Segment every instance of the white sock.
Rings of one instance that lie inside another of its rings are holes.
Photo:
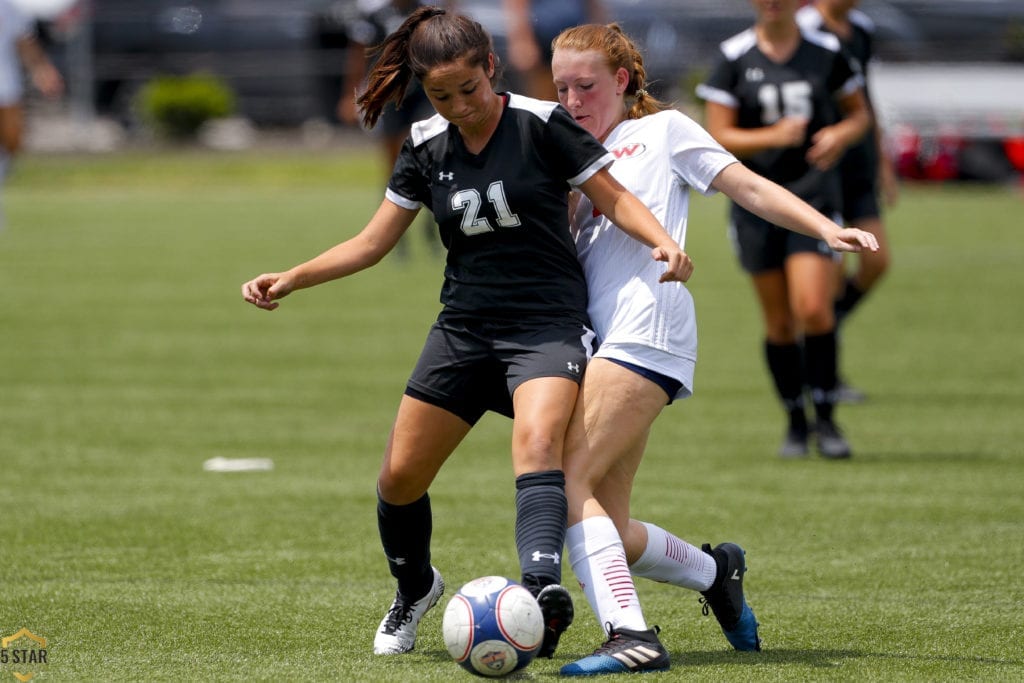
[[[612,627],[643,631],[647,628],[627,561],[623,544],[614,524],[608,516],[589,517],[568,529],[566,539],[569,561],[589,604],[604,629],[610,623]]]
[[[644,522],[648,535],[648,542],[643,554],[630,568],[632,574],[656,581],[699,591],[704,591],[711,587],[716,577],[717,565],[714,558],[700,549],[678,538],[660,527]]]

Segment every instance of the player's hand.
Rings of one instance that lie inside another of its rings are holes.
[[[692,260],[686,253],[677,247],[659,247],[652,248],[652,258],[657,261],[665,262],[667,266],[665,271],[658,280],[662,283],[674,281],[685,282],[691,277],[694,267]]]
[[[835,233],[826,240],[832,250],[839,252],[858,252],[866,249],[873,252],[877,252],[879,248],[877,238],[872,233],[858,229],[850,228],[841,229]]]
[[[802,145],[806,138],[806,132],[808,121],[807,117],[787,116],[780,119],[772,126],[777,137],[777,147],[796,147]]]
[[[837,164],[846,150],[845,144],[840,136],[833,127],[825,127],[816,132],[811,139],[811,146],[808,150],[806,156],[807,162],[816,168],[823,171],[828,170]]]
[[[275,310],[279,305],[278,300],[288,295],[294,288],[294,284],[286,273],[269,273],[260,275],[242,285],[241,289],[243,298],[248,302],[260,308],[267,310]]]

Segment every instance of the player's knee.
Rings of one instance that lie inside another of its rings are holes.
[[[513,443],[513,457],[516,473],[535,472],[562,468],[562,453],[563,439],[541,430],[518,434]]]
[[[406,505],[414,502],[422,497],[426,493],[430,482],[424,482],[420,476],[410,476],[394,472],[385,472],[378,477],[377,488],[380,498],[391,505]]]

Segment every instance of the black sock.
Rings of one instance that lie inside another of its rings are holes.
[[[866,292],[858,288],[853,279],[854,278],[846,278],[842,294],[834,301],[834,309],[837,326],[854,309],[864,296]]]
[[[765,341],[764,348],[766,360],[778,395],[789,417],[790,429],[806,431],[807,427],[803,395],[803,374],[801,350],[797,344],[776,344]]]
[[[808,386],[810,391],[817,419],[823,421],[831,421],[835,402],[835,393],[837,382],[837,348],[835,331],[831,331],[823,334],[806,336],[804,342],[804,351]]]
[[[516,516],[515,535],[522,575],[522,584],[536,595],[543,586],[561,583],[561,555],[565,539],[567,522],[567,504],[564,473],[560,470],[522,474],[516,480]]]
[[[391,573],[398,580],[398,590],[406,597],[414,600],[426,595],[433,583],[433,572],[430,562],[430,544],[432,529],[432,517],[429,496],[425,493],[419,500],[407,505],[392,505],[382,500],[378,494],[377,512],[379,533]]]

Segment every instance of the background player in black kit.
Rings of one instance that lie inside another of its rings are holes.
[[[540,655],[549,657],[573,615],[570,594],[559,585],[567,510],[561,461],[565,435],[590,351],[585,279],[568,228],[568,190],[575,185],[626,232],[651,247],[652,258],[668,263],[662,281],[689,279],[693,264],[642,203],[615,181],[606,168],[613,157],[557,104],[493,91],[497,62],[489,36],[477,22],[433,6],[416,10],[384,43],[359,102],[366,125],[373,127],[386,103],[400,100],[415,75],[439,115],[413,125],[377,213],[357,236],[286,272],[262,274],[241,286],[246,301],[272,311],[289,292],[350,275],[376,263],[396,244],[424,204],[433,212],[448,252],[441,298],[443,305],[402,398],[378,479],[378,519],[383,548],[399,589],[375,636],[375,654],[396,654],[413,650],[419,620],[443,593],[443,580],[430,561],[431,511],[427,490],[441,466],[487,409],[514,417],[511,450],[516,483],[516,542],[524,584],[538,597],[547,628]]]
[[[856,270],[848,275],[842,262],[838,266],[837,280],[838,286],[834,308],[838,328],[847,316],[878,283],[889,268],[891,255],[878,197],[891,206],[898,199],[898,182],[893,168],[883,150],[883,136],[876,117],[866,137],[847,151],[838,167],[841,178],[843,195],[843,218],[847,225],[865,230],[875,235],[879,244],[878,251],[866,251],[858,255]],[[818,0],[798,10],[797,21],[805,28],[827,31],[837,36],[846,51],[859,64],[864,78],[866,95],[873,50],[874,24],[869,17],[857,9],[860,0]],[[862,392],[839,380],[838,401],[853,403],[862,402],[865,397]]]
[[[754,171],[779,183],[826,215],[838,218],[841,202],[839,178],[833,169],[846,150],[863,136],[870,122],[860,72],[840,51],[838,40],[832,35],[801,30],[794,17],[800,0],[751,0],[757,16],[755,26],[721,43],[721,57],[698,93],[706,102],[706,130]],[[833,421],[837,382],[835,320],[833,310],[834,254],[824,242],[782,229],[732,203],[731,226],[742,267],[751,275],[764,317],[766,361],[778,392],[790,421],[779,454],[785,457],[806,455],[809,430],[803,400],[804,386],[810,389],[816,420],[814,425],[819,453],[826,458],[848,458],[852,451]]]

